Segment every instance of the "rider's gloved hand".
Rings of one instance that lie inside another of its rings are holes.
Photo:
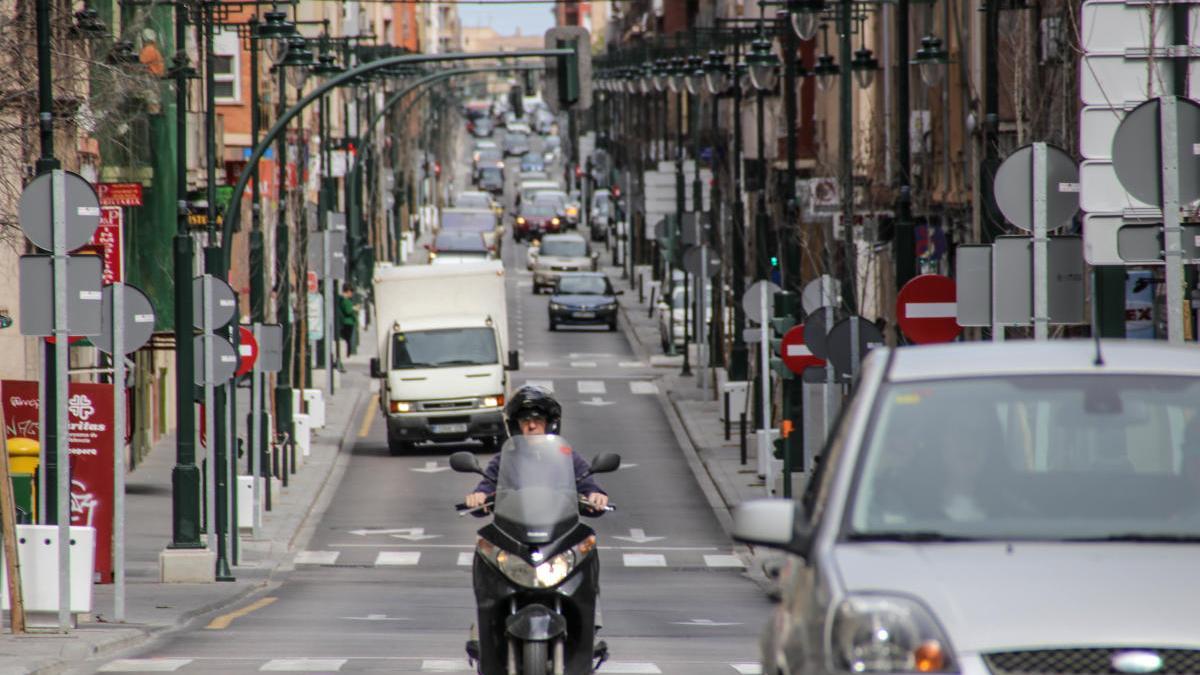
[[[609,499],[605,493],[595,492],[584,497],[593,510],[602,511],[607,507]]]
[[[488,495],[482,492],[474,492],[466,496],[464,501],[468,508],[473,509],[482,506],[487,499]]]

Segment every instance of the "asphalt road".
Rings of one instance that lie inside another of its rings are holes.
[[[341,483],[305,551],[296,552],[295,567],[280,585],[218,617],[205,617],[135,653],[95,663],[86,672],[244,673],[262,671],[323,672],[469,672],[463,648],[474,613],[470,566],[476,530],[487,521],[458,517],[453,507],[476,482],[473,477],[448,471],[447,458],[452,451],[480,446],[419,446],[413,455],[392,458],[387,451],[384,425],[374,405],[365,418],[350,422],[360,429]],[[523,248],[510,240],[505,243],[512,342],[522,351],[522,369],[513,375],[513,385],[534,381],[552,386],[564,406],[563,434],[586,458],[605,451],[622,455],[623,469],[599,478],[618,510],[592,522],[600,540],[603,628],[612,659],[600,672],[624,673],[717,674],[756,673],[757,638],[769,610],[769,601],[744,572],[701,491],[666,419],[653,369],[639,362],[623,335],[598,328],[547,330],[547,296],[533,296]]]

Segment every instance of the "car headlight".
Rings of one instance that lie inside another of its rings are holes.
[[[560,224],[560,220],[558,217],[554,217],[551,221],[553,225],[558,225]]]
[[[617,304],[614,302],[610,302],[600,306],[600,309],[605,310],[612,310],[616,309]]]
[[[506,551],[501,550],[483,538],[477,539],[477,552],[496,567],[512,582],[528,588],[552,588],[560,584],[595,547],[595,536],[590,536],[581,543],[562,553],[536,566],[532,566],[519,557]]]
[[[391,401],[391,411],[397,413],[404,413],[411,412],[414,406],[413,402],[405,401]]]
[[[927,610],[915,601],[901,597],[873,595],[861,595],[848,597],[836,608],[831,636],[831,652],[839,669],[857,673],[880,672],[958,672],[949,643],[940,627]]]
[[[483,398],[483,407],[502,407],[505,402],[505,396],[502,394],[498,394],[493,396],[488,396]]]
[[[558,303],[552,302],[548,305],[551,310],[563,310],[564,306]]]
[[[516,220],[517,223],[522,225],[526,223],[526,219],[523,217],[518,217]]]

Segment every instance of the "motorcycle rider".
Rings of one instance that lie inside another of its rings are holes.
[[[535,435],[558,434],[561,426],[561,406],[548,389],[536,385],[525,385],[516,391],[505,407],[505,415],[510,435]],[[589,474],[590,464],[572,449],[572,457],[578,492],[595,511],[603,511],[608,504],[608,495]],[[496,483],[499,472],[501,453],[490,460],[484,471],[485,475],[472,492],[465,497],[466,506],[472,509],[482,506],[488,498],[496,492]]]

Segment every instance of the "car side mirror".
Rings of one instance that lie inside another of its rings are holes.
[[[385,373],[382,370],[379,357],[372,357],[370,360],[370,373],[372,378],[381,378],[385,377]]]
[[[732,538],[740,542],[777,549],[805,558],[809,555],[812,542],[813,532],[800,504],[789,499],[757,499],[741,503],[734,509]]]
[[[510,350],[508,353],[508,361],[505,369],[511,371],[515,371],[520,369],[519,354],[518,350]]]
[[[464,473],[475,473],[481,475],[485,474],[480,468],[477,460],[473,453],[466,451],[460,451],[452,454],[449,459],[449,464],[451,469],[457,472]]]
[[[620,455],[612,453],[603,453],[594,458],[590,465],[590,473],[594,474],[614,472],[619,469],[621,462]]]

